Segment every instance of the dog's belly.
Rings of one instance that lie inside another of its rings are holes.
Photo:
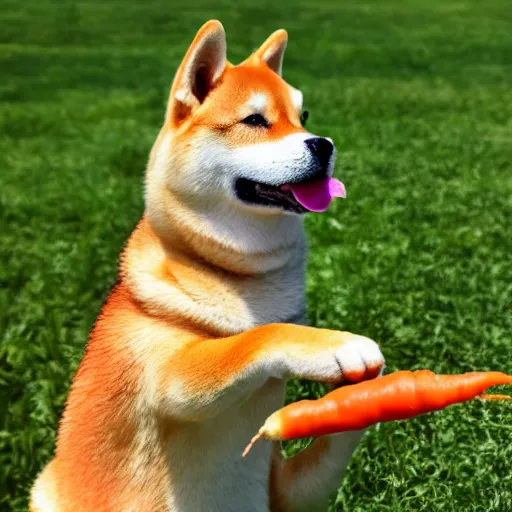
[[[269,510],[268,487],[271,451],[271,443],[266,442],[258,443],[246,459],[242,459],[241,454],[248,441],[257,431],[268,415],[283,405],[284,382],[275,380],[270,380],[244,404],[226,411],[215,418],[199,424],[188,424],[179,429],[170,439],[168,451],[169,477],[168,510],[174,512],[241,512],[261,512]]]

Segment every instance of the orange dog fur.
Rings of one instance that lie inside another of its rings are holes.
[[[290,512],[322,510],[339,483],[360,434],[352,432],[323,438],[290,460],[281,459],[279,445],[257,445],[245,461],[240,456],[246,442],[270,413],[282,406],[285,378],[300,377],[327,382],[356,381],[377,376],[384,362],[376,343],[359,335],[302,326],[305,317],[304,274],[306,254],[302,216],[273,203],[292,201],[270,191],[272,204],[253,203],[236,195],[234,184],[238,178],[253,179],[251,193],[260,194],[262,185],[301,179],[317,172],[333,173],[335,150],[321,170],[303,142],[314,137],[301,126],[302,94],[281,79],[282,59],[288,36],[283,29],[276,32],[240,66],[227,63],[224,27],[217,21],[209,21],[199,30],[175,77],[163,126],[153,147],[146,172],[145,214],[128,241],[121,259],[120,280],[108,298],[91,333],[85,354],[74,379],[59,429],[55,456],[35,481],[31,497],[30,511],[127,511]]]

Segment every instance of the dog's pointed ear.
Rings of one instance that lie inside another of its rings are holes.
[[[271,34],[263,44],[245,61],[248,62],[258,60],[262,61],[270,67],[275,72],[280,75],[282,74],[282,66],[284,54],[287,45],[288,35],[284,29],[280,29]]]
[[[226,67],[226,40],[224,28],[218,20],[211,20],[201,27],[188,50],[175,76],[171,90],[167,112],[167,117],[173,126],[177,126],[200,106],[222,75]]]

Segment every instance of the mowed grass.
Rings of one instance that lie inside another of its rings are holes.
[[[227,31],[230,60],[241,61],[276,28],[288,28],[290,39],[285,62],[285,78],[303,91],[312,131],[335,138],[340,153],[336,173],[347,185],[348,200],[338,200],[327,213],[307,218],[311,247],[308,281],[309,317],[313,325],[362,333],[381,342],[389,370],[426,368],[445,373],[492,369],[512,373],[512,11],[508,0],[464,1],[260,1],[248,6],[226,0],[128,2],[119,0],[88,1],[4,0],[0,14],[0,387],[0,510],[25,510],[30,484],[53,452],[56,428],[73,374],[84,350],[87,335],[115,278],[119,251],[143,211],[142,180],[148,152],[161,124],[172,76],[196,31],[209,18],[221,19]],[[512,510],[512,405],[476,401],[427,416],[370,429],[358,449],[332,507],[334,511],[368,512],[457,511],[508,512]],[[290,384],[290,399],[317,393],[319,388],[297,383]]]

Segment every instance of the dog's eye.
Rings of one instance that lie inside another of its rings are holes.
[[[243,123],[252,126],[269,128],[271,126],[270,125],[266,119],[260,114],[252,114],[247,117],[241,121]]]
[[[301,125],[304,127],[305,126],[307,121],[309,117],[309,112],[306,110],[301,113],[300,118]]]

